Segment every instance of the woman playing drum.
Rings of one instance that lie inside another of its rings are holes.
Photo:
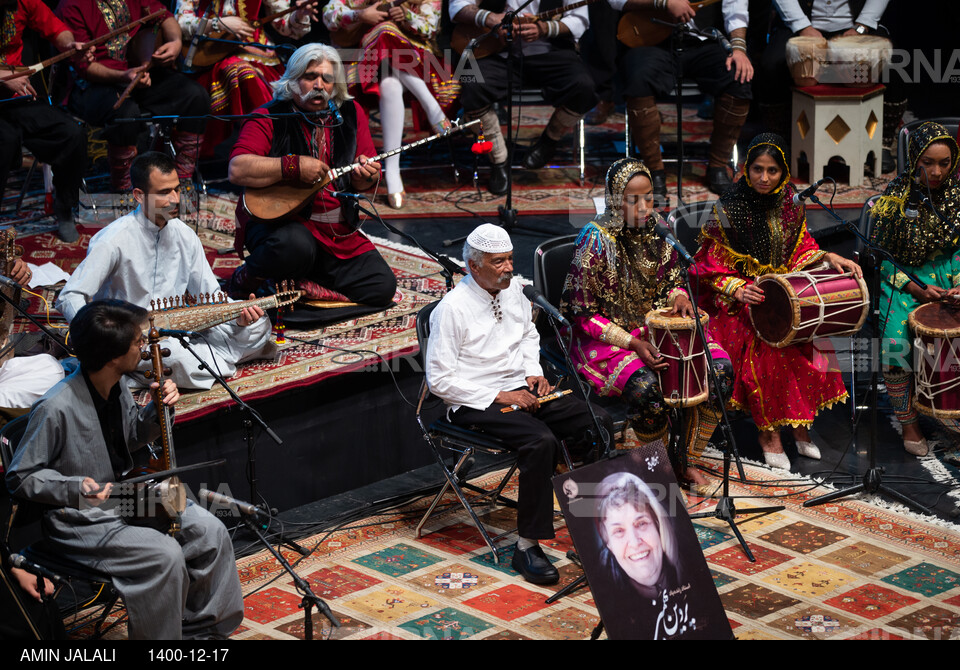
[[[763,303],[763,291],[754,284],[757,278],[767,273],[786,274],[826,262],[835,268],[861,275],[859,267],[851,261],[821,250],[807,230],[804,205],[792,203],[796,190],[789,181],[788,159],[781,136],[763,133],[750,142],[743,177],[718,200],[714,220],[703,229],[695,270],[704,289],[700,304],[710,315],[710,333],[730,355],[736,373],[731,404],[750,411],[760,432],[759,438],[767,464],[786,469],[791,465],[780,441],[779,427],[791,425],[800,455],[819,459],[819,450],[810,440],[808,429],[819,410],[846,399],[847,393],[839,373],[828,369],[828,360],[811,342],[776,348],[764,342],[752,327],[747,306]]]
[[[960,295],[960,254],[957,234],[960,223],[960,183],[957,178],[958,143],[941,124],[929,122],[921,125],[909,135],[908,146],[909,168],[891,182],[872,210],[874,241],[893,254],[894,258],[929,286],[923,291],[886,261],[882,265],[882,298],[880,304],[883,332],[881,359],[887,391],[903,430],[904,447],[912,454],[922,456],[928,454],[928,445],[919,427],[917,411],[913,407],[914,384],[911,347],[907,323],[908,315],[920,305]],[[931,202],[947,222],[942,221],[929,206],[920,203],[920,193],[928,194]],[[956,429],[956,421],[944,421],[949,428]]]
[[[668,415],[657,373],[669,366],[649,340],[644,320],[651,309],[669,307],[671,316],[694,318],[694,308],[684,288],[677,253],[654,233],[654,226],[662,220],[654,210],[651,172],[638,159],[624,158],[613,163],[606,174],[605,212],[584,228],[578,238],[573,262],[565,283],[561,308],[573,323],[574,347],[571,355],[578,370],[600,395],[622,395],[627,403],[630,420],[638,437],[646,443],[665,437]],[[705,446],[717,424],[717,413],[705,402],[687,412],[687,450],[697,454]],[[710,344],[726,402],[733,373],[727,356],[716,344]],[[671,456],[679,476],[703,482],[696,470],[685,467],[686,454]]]

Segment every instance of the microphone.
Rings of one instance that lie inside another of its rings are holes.
[[[540,292],[536,288],[531,285],[525,285],[522,290],[524,296],[529,300],[537,305],[547,314],[555,320],[569,327],[570,325],[569,321],[562,315],[558,309],[548,302]]]
[[[328,101],[328,108],[330,112],[334,117],[337,124],[343,124],[343,119],[338,108],[332,99]]]
[[[718,42],[728,56],[733,54],[733,48],[731,42],[726,37],[723,32],[715,28],[711,28],[707,33]]]
[[[916,220],[919,216],[919,206],[920,200],[923,195],[918,188],[911,186],[910,194],[909,194],[907,202],[904,208],[904,217],[910,220]]]
[[[63,581],[61,577],[44,567],[36,564],[30,561],[20,554],[10,554],[9,559],[12,566],[26,571],[34,575],[46,578],[58,585]]]
[[[807,188],[795,194],[792,201],[795,206],[801,204],[815,194],[819,187],[824,183],[825,179],[820,179]]]
[[[337,198],[343,198],[356,201],[366,200],[366,197],[361,194],[354,193],[350,192],[340,191],[333,191],[332,195]]]
[[[209,505],[215,505],[234,508],[244,515],[249,516],[257,516],[265,513],[253,504],[244,502],[231,497],[227,495],[211,491],[202,487],[198,493],[198,498]]]
[[[661,221],[656,224],[654,228],[656,234],[666,241],[677,252],[687,265],[694,265],[695,261],[682,244],[676,238],[670,229],[665,223]]]
[[[9,278],[3,275],[0,275],[0,284],[16,290],[20,290],[23,288],[20,284]]]
[[[202,338],[202,334],[194,331],[170,329],[164,329],[160,328],[158,332],[160,336],[167,336],[179,338]]]
[[[195,56],[198,45],[205,32],[208,20],[209,12],[206,12],[200,20],[198,27],[191,40],[189,48],[186,56],[184,62],[185,69],[189,70],[192,69],[193,60]]]

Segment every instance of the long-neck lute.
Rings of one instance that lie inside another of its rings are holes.
[[[237,318],[245,308],[256,306],[264,310],[283,308],[294,303],[300,298],[301,292],[292,288],[293,284],[283,281],[278,284],[278,292],[274,295],[242,301],[230,301],[223,293],[194,296],[186,295],[151,300],[150,320],[159,329],[202,331]]]
[[[654,46],[669,38],[674,30],[670,25],[655,22],[651,19],[658,15],[665,16],[665,21],[671,18],[663,10],[641,9],[624,13],[618,23],[617,34],[618,40],[630,48],[645,46]],[[721,0],[698,0],[689,3],[695,11],[715,3]]]
[[[471,23],[457,23],[451,35],[451,46],[456,52],[461,53],[466,49],[470,41],[490,31],[485,27],[479,27]],[[541,12],[535,15],[525,16],[517,16],[515,22],[519,24],[550,20],[554,17],[583,6],[589,5],[600,0],[582,0],[572,4]],[[475,58],[481,58],[493,54],[499,53],[505,46],[497,35],[492,34],[479,42],[472,52]]]
[[[313,184],[298,185],[285,183],[278,183],[267,187],[257,188],[246,187],[242,197],[245,210],[253,217],[261,221],[270,222],[282,220],[301,209],[316,196],[319,191],[330,183],[360,167],[361,163],[357,162],[346,166],[330,169],[325,178]],[[368,159],[367,162],[378,162],[389,157],[462,131],[479,124],[481,120],[477,119],[466,123],[454,126],[448,130],[383,153]]]
[[[14,243],[16,232],[12,227],[0,231],[0,274],[6,277],[11,276],[15,262],[23,253],[23,248]],[[14,349],[8,340],[14,321],[15,311],[13,305],[0,298],[0,366],[7,359],[13,357]],[[21,292],[19,288],[14,288],[4,285],[0,285],[0,290],[15,303],[19,304]]]

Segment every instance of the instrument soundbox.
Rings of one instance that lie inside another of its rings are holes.
[[[462,53],[473,39],[490,32],[487,28],[477,26],[471,23],[456,23],[451,36],[451,46],[457,53]],[[592,4],[599,0],[582,0],[573,4],[542,12],[535,15],[526,17],[520,16],[516,17],[516,23],[525,24],[549,20],[568,11]],[[479,58],[498,53],[504,48],[504,44],[497,35],[493,34],[480,41],[473,51],[474,57]]]
[[[283,308],[296,302],[301,297],[301,292],[292,288],[293,282],[283,281],[278,286],[278,292],[273,295],[250,300],[230,302],[225,294],[221,293],[192,296],[188,294],[150,301],[150,320],[159,329],[194,331],[202,331],[237,318],[245,308],[256,306],[264,310]]]
[[[16,232],[12,227],[0,231],[0,274],[6,277],[10,277],[15,262],[23,253],[23,248],[14,243]],[[13,357],[14,348],[9,342],[9,337],[14,321],[15,311],[13,306],[0,298],[0,366],[7,359]],[[15,303],[19,303],[21,295],[20,289],[16,289],[3,285],[0,290]]]
[[[282,183],[260,188],[246,187],[241,200],[245,209],[252,217],[264,222],[274,222],[282,220],[301,209],[316,196],[322,188],[344,175],[348,174],[362,165],[358,162],[339,168],[332,168],[325,178],[313,184],[302,185]],[[466,123],[454,126],[448,130],[369,158],[367,162],[379,162],[383,159],[436,140],[442,137],[457,133],[480,123],[479,118]]]
[[[617,39],[628,47],[654,46],[669,38],[673,31],[670,25],[664,25],[650,20],[655,16],[665,17],[665,19],[673,19],[663,11],[654,13],[654,10],[634,10],[636,11],[625,12],[618,23]],[[695,12],[720,0],[699,0],[689,3]]]

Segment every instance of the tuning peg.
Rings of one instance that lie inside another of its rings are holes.
[[[168,367],[164,367],[162,370],[162,374],[166,377],[168,377],[172,374],[172,370]]]
[[[170,349],[168,348],[162,348],[160,352],[162,357],[166,357],[170,355]]]
[[[140,359],[146,361],[146,360],[150,360],[152,357],[151,353],[147,351],[141,351],[140,354]],[[149,373],[145,373],[146,376]]]

